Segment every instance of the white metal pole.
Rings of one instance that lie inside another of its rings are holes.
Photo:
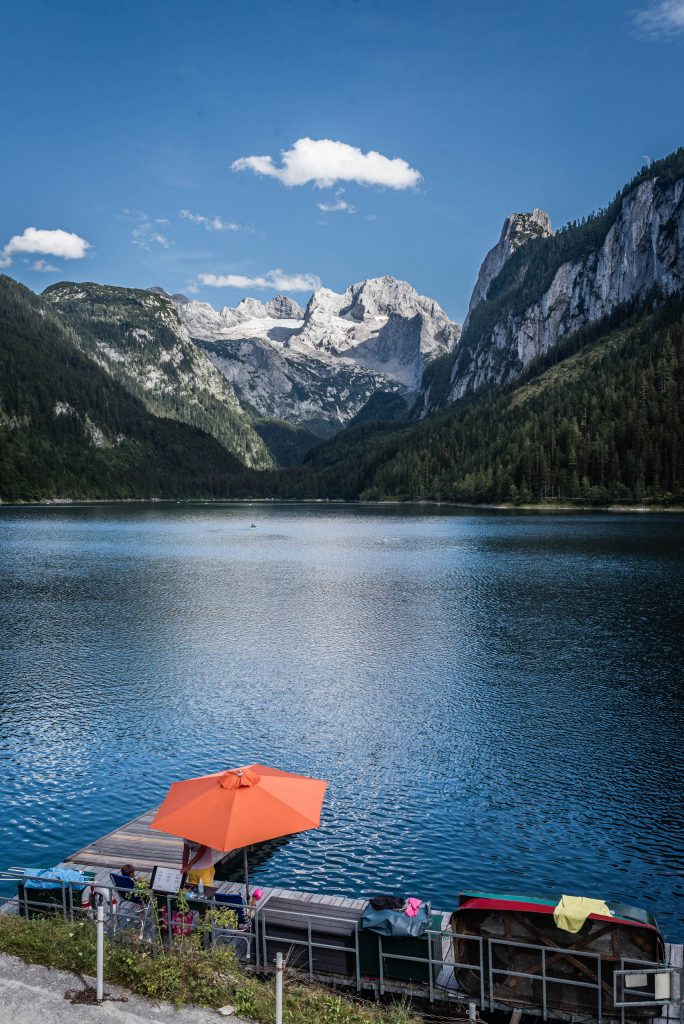
[[[246,845],[243,849],[243,855],[245,879],[245,904],[248,908],[250,901],[249,882],[248,855],[248,848]]]
[[[472,1001],[468,1005],[468,1020],[471,1022],[475,1022],[477,1019],[477,1007],[476,1002]]]
[[[98,1002],[102,1002],[104,995],[104,913],[103,900],[101,894],[98,894],[97,916],[96,957],[96,997]]]
[[[283,1016],[283,961],[282,952],[277,952],[276,957],[275,990],[275,1024],[282,1024]]]

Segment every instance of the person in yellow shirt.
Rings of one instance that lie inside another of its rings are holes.
[[[223,852],[189,840],[185,839],[183,849],[182,870],[187,876],[186,882],[190,885],[197,885],[201,882],[206,887],[213,887],[215,874],[215,864],[224,856]]]

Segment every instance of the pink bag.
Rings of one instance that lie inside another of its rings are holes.
[[[422,904],[422,900],[412,897],[407,899],[404,912],[406,916],[413,917],[417,915],[418,911]]]
[[[191,935],[193,931],[193,926],[194,916],[192,911],[183,912],[179,911],[173,911],[171,917],[171,929],[173,937],[186,937]],[[164,931],[168,934],[168,911],[165,905],[162,910],[162,918]]]

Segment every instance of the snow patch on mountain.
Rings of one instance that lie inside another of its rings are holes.
[[[206,302],[171,298],[191,338],[203,343],[223,341],[221,369],[238,390],[253,408],[261,411],[268,407],[270,415],[286,415],[286,410],[277,399],[274,406],[265,396],[280,393],[284,375],[301,382],[302,375],[310,379],[305,404],[308,417],[316,386],[331,378],[326,388],[337,391],[339,372],[347,383],[360,368],[373,372],[380,388],[397,387],[410,391],[418,390],[427,361],[456,347],[462,329],[450,321],[437,302],[418,293],[409,283],[385,276],[353,284],[342,294],[320,287],[312,295],[305,310],[286,296],[278,295],[266,303],[247,297],[239,305],[218,310]],[[373,377],[366,373],[359,378],[359,397],[370,398]],[[335,420],[351,419],[360,407],[343,410],[341,393],[336,404]],[[232,350],[232,359],[241,362],[243,371],[229,365],[228,351]],[[330,415],[328,391],[319,403]],[[317,366],[306,368],[306,359],[324,363],[328,369]],[[287,418],[301,419],[287,402]],[[259,369],[267,376],[257,381]],[[250,352],[255,364],[250,368]]]

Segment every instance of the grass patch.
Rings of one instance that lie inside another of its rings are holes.
[[[187,1003],[214,1008],[231,1003],[239,1015],[249,1017],[261,1024],[271,1024],[275,1017],[274,982],[245,974],[229,949],[199,950],[192,946],[171,950],[155,948],[146,943],[105,940],[105,980],[110,984],[118,984],[137,994],[154,1000],[171,1002],[178,1007]],[[15,956],[26,962],[66,971],[93,975],[95,971],[95,927],[89,920],[71,923],[58,919],[31,919],[7,916],[0,918],[0,952]],[[290,1024],[416,1024],[418,1017],[404,1006],[380,1006],[339,995],[323,987],[286,979],[284,990],[284,1021]]]

